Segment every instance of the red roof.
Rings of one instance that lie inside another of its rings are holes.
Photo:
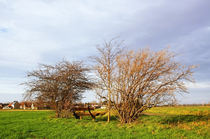
[[[8,106],[8,107],[12,107],[13,102],[12,104],[11,102]]]

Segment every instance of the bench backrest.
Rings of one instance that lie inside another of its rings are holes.
[[[88,110],[88,107],[77,107],[73,108],[75,111],[87,111]],[[94,110],[94,108],[92,107],[89,108],[90,110]]]

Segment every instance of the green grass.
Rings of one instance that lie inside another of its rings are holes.
[[[210,107],[159,107],[148,110],[146,113],[151,115],[143,115],[139,118],[137,122],[129,125],[120,125],[115,116],[112,116],[112,121],[108,125],[106,122],[106,116],[98,117],[96,121],[92,121],[90,117],[86,117],[81,120],[79,120],[72,118],[66,119],[62,119],[54,118],[54,112],[52,111],[0,111],[0,139],[9,138],[13,139],[20,138],[63,138],[61,139],[70,138],[68,139],[77,138],[114,138],[139,138],[143,139],[154,138],[181,138],[206,139],[210,138],[209,130],[210,128]]]

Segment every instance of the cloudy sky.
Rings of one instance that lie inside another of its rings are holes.
[[[127,47],[135,50],[149,46],[153,50],[159,50],[164,48],[170,46],[171,50],[179,54],[177,59],[184,64],[198,64],[201,66],[196,69],[194,76],[196,84],[187,84],[190,94],[186,94],[182,96],[178,96],[180,103],[206,103],[210,102],[210,13],[210,0],[178,0],[174,1],[164,0],[107,0],[103,1],[95,0],[0,0],[0,102],[4,102],[16,100],[21,100],[24,87],[19,85],[25,80],[26,72],[36,68],[39,63],[43,63],[52,64],[58,62],[64,58],[68,60],[83,60],[96,53],[95,46],[103,43],[104,40],[108,40],[119,35],[121,40],[124,40]],[[95,95],[90,92],[85,94],[85,101],[95,99]]]

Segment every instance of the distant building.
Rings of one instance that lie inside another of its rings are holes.
[[[23,110],[30,109],[35,110],[39,108],[32,102],[21,102],[20,105],[20,109],[25,109]]]
[[[101,106],[101,109],[106,109],[107,107],[108,106],[105,105]]]
[[[3,109],[3,106],[1,102],[0,105],[0,109]]]
[[[19,105],[18,101],[15,101],[11,103],[6,107],[9,107],[11,109],[20,109],[20,103]]]
[[[0,105],[0,109],[5,109],[5,107],[9,105],[9,103],[1,103]],[[11,109],[10,107],[9,109]]]
[[[8,106],[4,106],[6,107],[3,107],[3,109],[10,109],[12,108]]]

